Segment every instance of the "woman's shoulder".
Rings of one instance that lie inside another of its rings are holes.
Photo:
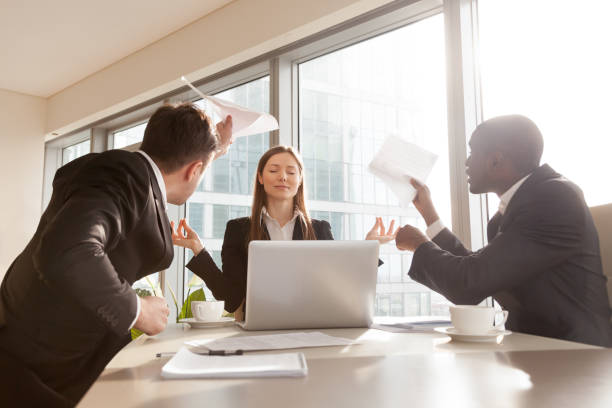
[[[328,226],[330,225],[328,221],[311,218],[311,222],[313,226],[313,227],[318,226]]]
[[[311,219],[311,223],[318,240],[319,239],[333,239],[331,231],[331,226],[328,221],[325,220]]]
[[[242,217],[228,220],[226,226],[224,238],[224,245],[230,244],[234,244],[242,242],[249,233],[250,227],[250,217]]]
[[[250,217],[239,217],[241,218],[229,219],[226,225],[226,229],[244,229],[244,228],[248,229],[250,226]]]

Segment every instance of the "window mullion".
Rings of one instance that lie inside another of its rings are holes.
[[[477,26],[476,0],[444,0],[446,50],[447,56],[447,85],[449,148],[449,166],[451,186],[453,232],[470,248],[481,248],[486,242],[486,204],[484,196],[470,195],[465,172],[465,160],[467,156],[467,142],[473,130],[482,120],[482,108],[480,90],[480,80],[476,62]]]
[[[271,133],[270,146],[287,145],[297,147],[297,133],[294,128],[297,124],[297,120],[294,116],[294,107],[296,106],[297,94],[293,89],[293,72],[294,68],[289,58],[285,57],[276,57],[270,61],[270,111],[279,120],[279,130]]]
[[[100,153],[106,150],[108,146],[107,139],[107,135],[108,133],[106,129],[102,128],[91,128],[91,139],[90,152]]]

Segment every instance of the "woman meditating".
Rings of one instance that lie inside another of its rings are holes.
[[[227,224],[221,253],[222,263],[222,272],[217,266],[208,252],[204,248],[197,234],[187,223],[185,219],[180,220],[177,230],[172,222],[173,241],[175,245],[191,249],[194,255],[186,267],[202,278],[217,300],[225,300],[225,309],[229,312],[237,311],[235,318],[240,321],[243,315],[239,309],[244,302],[246,293],[248,243],[253,240],[333,240],[331,226],[327,221],[310,218],[306,205],[304,194],[303,164],[299,154],[290,147],[284,146],[277,146],[268,150],[261,158],[257,166],[251,216],[229,220]],[[389,228],[386,232],[382,220],[379,216],[373,227],[365,237],[369,240],[377,240],[382,244],[394,239],[397,231],[393,231],[394,220],[390,224]]]

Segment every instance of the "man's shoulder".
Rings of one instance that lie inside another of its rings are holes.
[[[558,173],[551,177],[543,179],[533,186],[528,193],[535,199],[544,198],[555,200],[562,200],[583,201],[583,193],[579,186],[575,183],[562,175]]]
[[[98,154],[95,160],[96,165],[107,166],[115,166],[127,169],[136,173],[148,174],[148,167],[145,157],[136,152],[130,152],[117,149],[113,149]]]
[[[111,150],[100,153],[91,153],[75,160],[60,168],[56,174],[59,177],[66,175],[72,176],[79,180],[89,179],[118,178],[127,178],[142,181],[148,180],[149,174],[146,162],[140,158],[138,153],[134,153],[121,150]]]
[[[141,159],[138,154],[119,150],[112,150],[101,153],[91,153],[75,160],[60,168],[56,173],[53,183],[53,189],[63,191],[69,194],[83,188],[92,188],[101,189],[113,194],[123,191],[130,196],[147,196],[150,184],[149,171],[145,160]]]
[[[587,206],[582,191],[576,184],[560,174],[555,172],[546,177],[542,177],[534,183],[530,183],[528,187],[517,193],[516,204],[514,197],[510,203],[509,208],[512,207],[512,212],[516,214],[521,214],[530,216],[534,221],[543,222],[543,220],[566,220],[570,218],[578,221],[583,219]]]

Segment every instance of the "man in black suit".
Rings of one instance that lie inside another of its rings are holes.
[[[149,120],[139,152],[114,150],[86,155],[60,168],[55,175],[51,200],[31,241],[9,268],[0,289],[0,406],[71,406],[77,403],[114,355],[129,342],[132,326],[152,336],[166,327],[169,310],[164,299],[152,296],[139,298],[130,286],[138,279],[169,267],[173,256],[170,225],[166,212],[167,203],[182,204],[192,194],[212,160],[224,154],[231,141],[231,117],[217,125],[218,139],[206,114],[191,104],[160,107]]]
[[[443,295],[456,304],[476,304],[491,295],[509,314],[506,326],[515,331],[610,347],[612,343],[611,313],[606,286],[606,278],[603,274],[597,233],[580,189],[547,165],[539,165],[544,141],[536,125],[526,117],[512,115],[495,118],[484,122],[475,129],[470,141],[471,152],[466,162],[470,192],[477,194],[495,192],[500,198],[500,208],[488,225],[488,245],[475,252],[467,250],[452,232],[442,226],[426,186],[412,182],[418,193],[413,203],[425,220],[431,240],[419,230],[409,225],[403,227],[395,238],[398,249],[414,251],[409,276]]]

